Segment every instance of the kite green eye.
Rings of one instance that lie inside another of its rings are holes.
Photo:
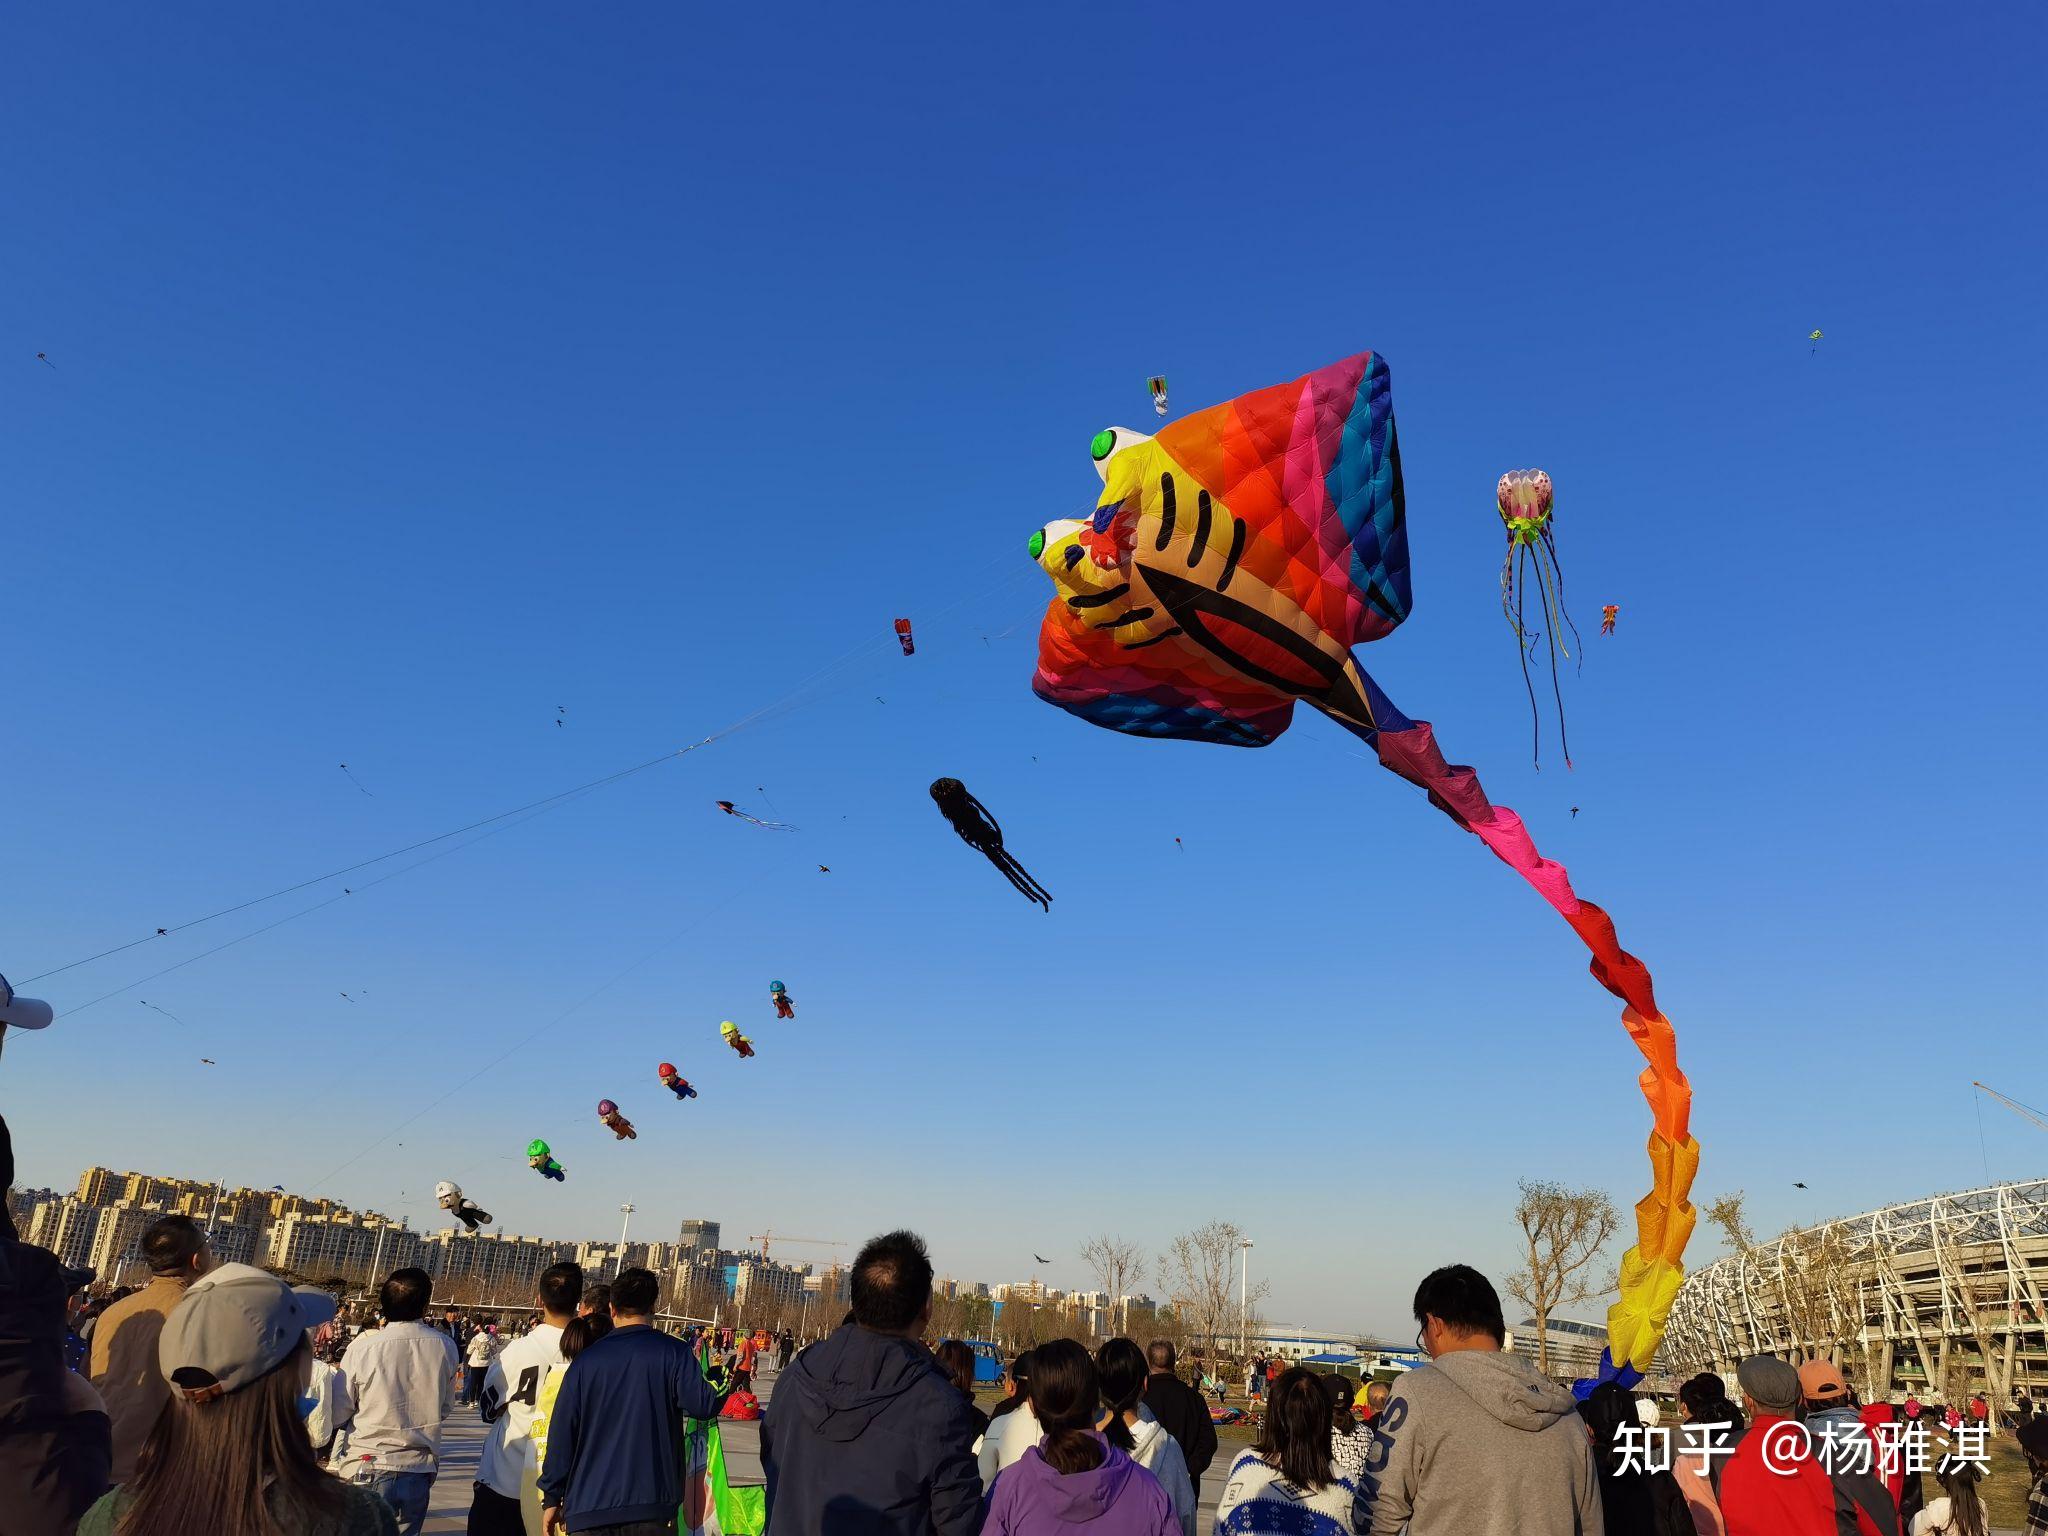
[[[1029,556],[1035,561],[1041,558],[1046,542],[1044,533],[1042,529],[1033,533],[1030,537],[1027,545]]]
[[[1101,461],[1110,455],[1116,443],[1116,433],[1114,429],[1105,429],[1096,434],[1091,443],[1091,455],[1094,460]]]

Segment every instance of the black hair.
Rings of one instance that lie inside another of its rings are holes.
[[[563,1262],[551,1266],[542,1272],[537,1286],[538,1298],[544,1311],[558,1314],[573,1312],[581,1299],[584,1287],[584,1274],[581,1266],[573,1262]]]
[[[972,1348],[960,1339],[948,1339],[941,1342],[934,1351],[935,1357],[953,1385],[971,1400],[974,1392],[975,1358]]]
[[[1468,1265],[1456,1264],[1435,1269],[1422,1280],[1414,1296],[1413,1309],[1418,1326],[1433,1316],[1453,1331],[1461,1334],[1486,1333],[1499,1345],[1505,1344],[1506,1328],[1498,1295],[1487,1278]]]
[[[901,1333],[918,1321],[932,1294],[933,1269],[923,1239],[908,1230],[897,1230],[871,1239],[859,1252],[851,1273],[852,1316],[863,1326],[883,1333]]]
[[[1640,1415],[1633,1395],[1616,1381],[1600,1382],[1588,1396],[1577,1404],[1577,1411],[1590,1430],[1594,1460],[1608,1480],[1622,1476],[1624,1463],[1630,1459],[1623,1431],[1631,1431],[1626,1440],[1640,1445],[1642,1439]]]
[[[1678,1389],[1678,1398],[1692,1420],[1705,1424],[1724,1423],[1739,1431],[1745,1427],[1743,1412],[1729,1399],[1724,1379],[1715,1372],[1702,1372],[1687,1379]]]
[[[1111,1443],[1128,1452],[1135,1448],[1135,1440],[1123,1415],[1141,1403],[1149,1377],[1149,1368],[1145,1355],[1133,1341],[1123,1336],[1106,1341],[1097,1352],[1095,1359],[1104,1405],[1111,1415],[1102,1432]]]
[[[609,1317],[612,1289],[610,1283],[598,1282],[586,1285],[579,1303],[579,1308],[587,1308],[593,1313],[602,1313]]]
[[[418,1321],[426,1311],[431,1298],[432,1279],[424,1270],[416,1267],[406,1267],[393,1271],[379,1289],[379,1309],[388,1322]]]
[[[1260,1457],[1279,1470],[1284,1479],[1306,1489],[1318,1490],[1328,1485],[1333,1479],[1330,1401],[1317,1375],[1298,1365],[1282,1372],[1269,1389],[1260,1437],[1253,1448]]]
[[[181,1273],[189,1269],[191,1262],[205,1247],[206,1237],[201,1228],[187,1215],[175,1214],[162,1217],[145,1229],[141,1239],[141,1251],[153,1273],[169,1275]]]
[[[613,1330],[614,1324],[608,1311],[598,1311],[576,1317],[564,1328],[558,1346],[565,1360],[571,1360],[584,1349]]]
[[[1173,1372],[1177,1365],[1177,1357],[1175,1347],[1171,1341],[1163,1339],[1156,1339],[1149,1344],[1147,1351],[1149,1366],[1156,1371]]]
[[[613,1313],[638,1316],[651,1315],[655,1308],[659,1295],[659,1281],[649,1270],[639,1267],[629,1267],[619,1272],[610,1287],[610,1305]]]
[[[1063,1476],[1101,1466],[1106,1455],[1093,1434],[1101,1405],[1100,1379],[1095,1364],[1084,1347],[1072,1339],[1057,1339],[1036,1347],[1028,1400],[1044,1434],[1041,1453],[1046,1463]]]
[[[1331,1403],[1333,1434],[1348,1436],[1358,1427],[1353,1412],[1357,1387],[1350,1379],[1337,1373],[1320,1378]]]
[[[1985,1536],[1989,1528],[1987,1514],[1976,1486],[1983,1474],[1976,1463],[1951,1454],[1944,1456],[1936,1470],[1937,1481],[1950,1502],[1952,1515],[1959,1536]]]

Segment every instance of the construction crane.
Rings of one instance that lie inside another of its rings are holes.
[[[2031,1122],[2041,1129],[2048,1130],[2048,1118],[2041,1113],[2006,1096],[1982,1082],[1973,1081],[1973,1087]]]
[[[748,1241],[761,1243],[763,1260],[768,1260],[771,1241],[808,1245],[841,1247],[846,1246],[845,1240],[831,1240],[784,1236],[773,1233],[771,1228],[769,1232],[749,1236]]]

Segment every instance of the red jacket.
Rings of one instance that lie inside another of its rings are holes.
[[[1904,1466],[1903,1425],[1897,1421],[1890,1405],[1881,1403],[1865,1404],[1859,1411],[1859,1418],[1873,1437],[1874,1469],[1885,1484],[1895,1508],[1900,1506],[1903,1498]],[[1891,1444],[1890,1466],[1886,1465],[1885,1442],[1888,1438]],[[1880,1426],[1890,1425],[1893,1429],[1880,1437]]]
[[[1722,1474],[1719,1501],[1727,1536],[1836,1536],[1835,1501],[1832,1480],[1817,1460],[1801,1423],[1761,1412],[1740,1439]],[[1766,1446],[1772,1452],[1766,1465]]]

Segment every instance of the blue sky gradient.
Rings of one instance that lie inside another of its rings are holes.
[[[1745,1187],[1764,1228],[2043,1169],[2040,1132],[1971,1098],[1972,1077],[2042,1103],[2038,460],[2044,411],[2037,99],[2048,29],[2039,7],[1329,8],[1284,20],[1201,3],[1154,7],[495,10],[17,8],[0,25],[7,240],[0,245],[3,969],[16,978],[590,780],[747,720],[713,744],[370,887],[387,864],[28,986],[68,1010],[336,893],[356,894],[8,1042],[0,1088],[26,1183],[69,1183],[86,1161],[309,1190],[429,1220],[433,1181],[455,1176],[513,1232],[605,1236],[628,1198],[643,1237],[693,1215],[847,1241],[909,1221],[955,1274],[1084,1283],[1079,1242],[1109,1229],[1151,1245],[1215,1216],[1247,1226],[1277,1320],[1401,1330],[1415,1278],[1454,1258],[1506,1273],[1518,1177],[1598,1183],[1626,1206],[1647,1186],[1636,1057],[1568,928],[1480,847],[1313,715],[1258,753],[1116,738],[1038,703],[1028,690],[1045,584],[1023,554],[1032,529],[1093,502],[1092,432],[1153,423],[1143,378],[1166,371],[1177,414],[1374,347],[1391,361],[1407,482],[1416,612],[1365,664],[1568,868],[1652,968],[1696,1089],[1702,1196]],[[1530,768],[1528,704],[1498,601],[1495,477],[1545,466],[1586,665],[1565,684],[1577,771]],[[938,774],[964,778],[1057,899],[1044,917],[950,834],[925,793]],[[720,797],[799,825],[772,835],[716,814]],[[539,1134],[569,1169],[558,1187],[519,1160]],[[704,1090],[680,1107],[653,1080],[666,1057]],[[617,1098],[642,1134],[615,1146],[593,1112]],[[761,1056],[741,1064],[717,1040],[724,1017],[754,1033]],[[773,1021],[768,979],[787,981],[800,1017]]]

